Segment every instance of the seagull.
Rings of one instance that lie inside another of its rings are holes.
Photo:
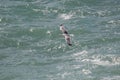
[[[63,24],[60,25],[60,29],[64,34],[68,34],[68,33],[64,26],[63,25]]]
[[[61,30],[63,34],[62,35],[64,36],[66,43],[70,46],[72,46],[70,36],[68,33],[68,32],[63,25],[62,23],[60,26],[60,30]]]
[[[71,41],[69,34],[63,34],[63,35],[65,38],[66,43],[70,46],[72,46]]]

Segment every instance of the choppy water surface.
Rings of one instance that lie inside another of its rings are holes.
[[[120,80],[120,0],[0,0],[0,80]],[[69,47],[66,43],[63,36],[60,35],[59,26],[61,23],[65,25],[71,35],[72,39],[73,46]]]

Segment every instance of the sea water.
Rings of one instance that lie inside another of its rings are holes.
[[[0,0],[0,80],[120,80],[120,0]],[[59,28],[59,24],[63,24],[67,29],[70,34],[73,46],[68,46],[65,41]]]

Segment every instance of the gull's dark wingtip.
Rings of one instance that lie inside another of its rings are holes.
[[[70,46],[72,46],[72,44],[67,44]]]

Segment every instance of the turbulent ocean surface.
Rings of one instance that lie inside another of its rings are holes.
[[[0,0],[0,80],[120,80],[120,0]],[[72,41],[73,46],[68,46],[65,41],[59,28],[59,24],[63,24],[67,29],[70,34]]]

